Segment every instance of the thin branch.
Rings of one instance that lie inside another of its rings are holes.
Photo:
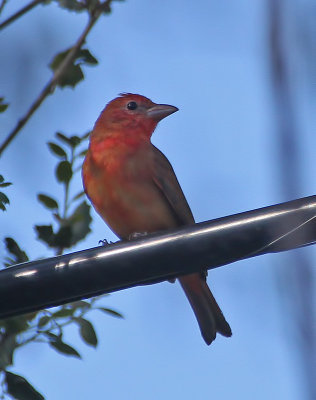
[[[37,5],[44,2],[44,0],[33,0],[27,5],[18,11],[10,17],[5,20],[4,22],[0,23],[0,30],[4,28],[26,13],[32,9]],[[6,0],[3,0],[2,5],[1,3],[0,14],[6,2]]]
[[[2,0],[0,6],[0,14],[1,14],[3,10],[5,5],[7,2],[7,0]]]
[[[68,54],[55,72],[53,76],[43,89],[35,101],[27,112],[24,117],[20,119],[15,127],[9,134],[5,140],[2,144],[0,148],[0,156],[7,147],[19,132],[29,120],[34,113],[39,107],[42,103],[54,90],[72,62],[73,62],[77,53],[83,45],[88,34],[98,19],[102,12],[100,7],[95,10],[95,11],[90,17],[88,24],[79,38]]]

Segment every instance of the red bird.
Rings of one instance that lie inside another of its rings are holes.
[[[133,94],[123,94],[110,102],[104,109],[96,122],[90,137],[90,145],[83,166],[83,180],[85,191],[96,210],[117,236],[127,241],[134,233],[150,233],[195,223],[194,218],[171,165],[167,159],[151,142],[151,137],[159,121],[179,110],[174,106],[162,104],[156,104],[144,96]],[[196,316],[203,337],[206,343],[210,344],[215,338],[217,332],[227,337],[231,336],[231,330],[211,292],[202,274],[194,273],[178,278],[181,284]]]

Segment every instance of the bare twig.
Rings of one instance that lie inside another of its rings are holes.
[[[7,0],[2,0],[0,6],[0,15],[2,12],[4,7],[7,2]]]
[[[26,13],[32,9],[37,5],[44,2],[44,0],[33,0],[27,5],[5,20],[4,22],[0,23],[0,30],[4,28]],[[0,8],[0,14],[6,2],[6,0],[3,0],[1,5]]]
[[[5,140],[2,144],[0,148],[0,156],[6,148],[24,126],[46,98],[50,94],[53,92],[62,77],[68,68],[75,58],[77,53],[83,45],[88,34],[98,19],[102,12],[101,8],[99,6],[91,15],[88,23],[81,35],[78,39],[56,71],[53,76],[45,86],[35,101],[27,112],[24,117],[20,119],[14,129],[10,132]]]

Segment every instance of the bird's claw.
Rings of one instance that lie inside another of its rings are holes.
[[[206,280],[206,279],[208,275],[208,270],[203,270],[200,272],[202,279]]]
[[[114,243],[114,242],[109,241],[106,239],[102,239],[104,240],[99,240],[98,244],[104,246],[108,246]]]

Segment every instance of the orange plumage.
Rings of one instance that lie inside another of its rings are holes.
[[[83,165],[83,180],[85,191],[96,210],[117,236],[123,239],[128,239],[134,233],[149,233],[186,225],[194,224],[193,216],[170,163],[167,159],[150,141],[153,132],[160,120],[177,111],[177,108],[169,105],[156,104],[144,96],[133,94],[124,94],[109,103],[102,112],[95,125],[90,137],[90,146]],[[179,279],[197,318],[203,338],[208,345],[215,339],[217,331],[225,336],[231,336],[231,330],[213,296],[203,276],[197,273],[184,276]]]

